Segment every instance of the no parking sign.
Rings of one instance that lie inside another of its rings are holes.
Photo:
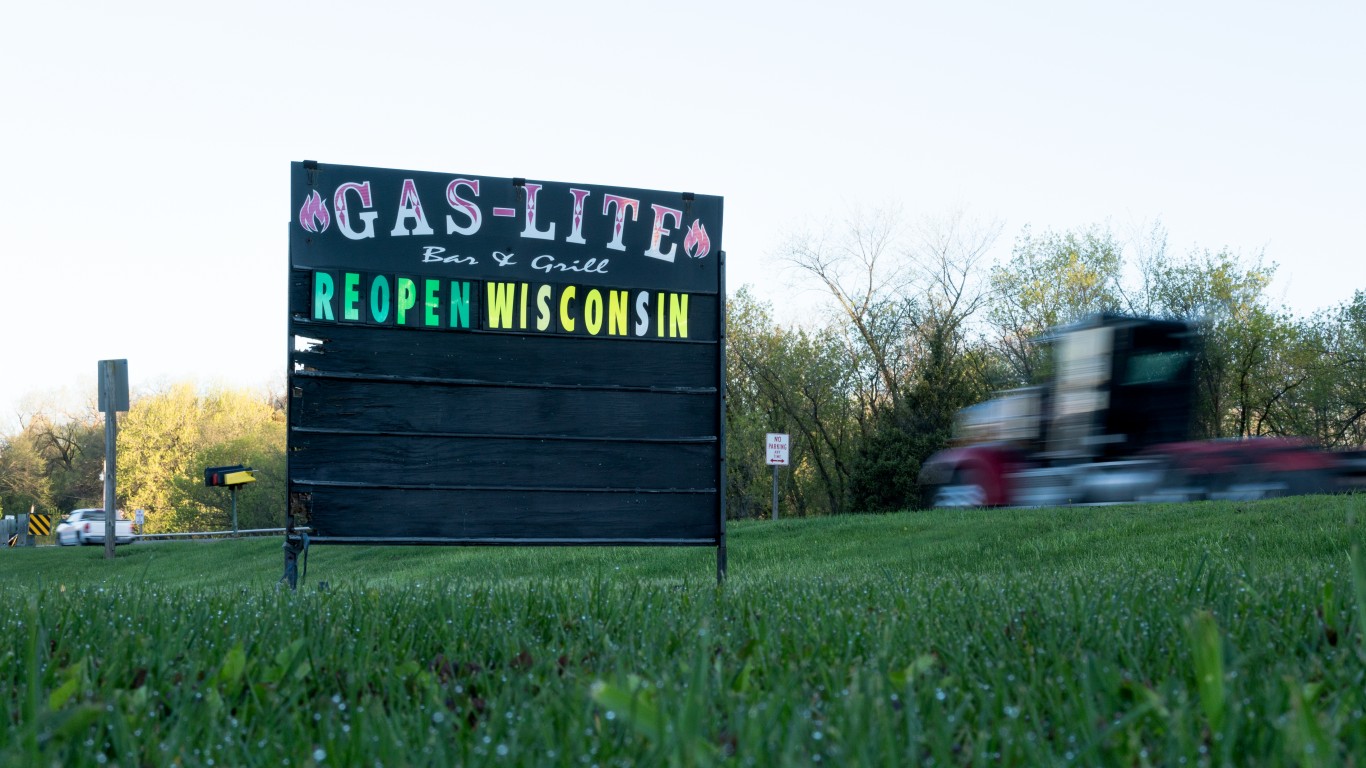
[[[781,433],[766,433],[766,443],[767,465],[784,466],[789,464],[788,456],[789,452],[789,435]]]

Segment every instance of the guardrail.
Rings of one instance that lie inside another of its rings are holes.
[[[135,537],[140,540],[174,539],[181,538],[229,538],[250,535],[283,534],[288,530],[285,528],[265,528],[261,529],[252,529],[194,532],[144,534],[140,534]],[[312,529],[305,527],[296,527],[294,531],[308,533]]]

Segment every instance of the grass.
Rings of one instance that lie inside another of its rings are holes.
[[[1366,750],[1366,565],[1358,551],[1366,540],[1353,497],[1307,497],[1264,502],[924,513],[732,524],[729,579],[717,589],[711,549],[483,549],[319,547],[311,551],[307,580],[298,592],[276,589],[283,562],[279,539],[133,545],[108,562],[99,548],[0,552],[0,572],[10,597],[0,612],[0,764],[11,765],[878,765],[1360,765]]]

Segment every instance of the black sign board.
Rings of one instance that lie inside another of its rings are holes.
[[[292,164],[289,301],[290,368],[289,453],[290,528],[307,525],[315,543],[723,545],[724,264],[721,249],[721,197],[450,173],[418,172],[305,162]]]

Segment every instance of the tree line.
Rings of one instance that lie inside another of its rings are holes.
[[[809,235],[794,235],[781,250],[798,283],[818,292],[828,313],[801,323],[778,323],[773,308],[744,287],[729,297],[727,308],[727,506],[731,517],[764,516],[771,505],[771,468],[764,462],[763,437],[768,431],[791,434],[791,466],[779,473],[785,513],[806,516],[916,507],[921,499],[920,463],[949,443],[956,412],[1001,390],[1040,382],[1048,375],[1049,359],[1037,339],[1048,329],[1102,311],[1183,319],[1199,328],[1193,438],[1304,435],[1329,448],[1366,445],[1366,290],[1344,304],[1301,317],[1274,306],[1267,292],[1277,267],[1225,249],[1174,251],[1159,225],[1135,240],[1122,241],[1104,225],[1060,232],[1024,230],[999,264],[987,261],[1001,227],[958,215],[909,223],[896,214],[876,213]],[[284,522],[286,402],[279,393],[199,389],[184,383],[137,397],[120,423],[118,482],[121,509],[146,509],[147,532],[214,530],[229,525],[229,493],[202,485],[206,466],[245,464],[257,469],[257,481],[238,495],[241,527],[278,527]],[[82,506],[102,507],[103,420],[92,399],[75,412],[44,404],[22,415],[20,431],[0,438],[0,509],[12,514],[33,509],[59,515]]]
[[[255,469],[257,482],[243,487],[238,496],[239,528],[281,527],[284,523],[285,453],[285,415],[283,398],[273,393],[259,394],[244,390],[213,390],[202,393],[189,383],[179,383],[162,391],[138,396],[119,422],[116,475],[119,507],[128,513],[144,508],[147,533],[223,530],[231,526],[231,500],[227,488],[203,486],[205,467],[244,464]],[[59,516],[81,507],[103,508],[104,416],[98,413],[93,397],[75,411],[46,403],[23,415],[18,433],[0,440],[0,504],[7,513],[46,512]]]

